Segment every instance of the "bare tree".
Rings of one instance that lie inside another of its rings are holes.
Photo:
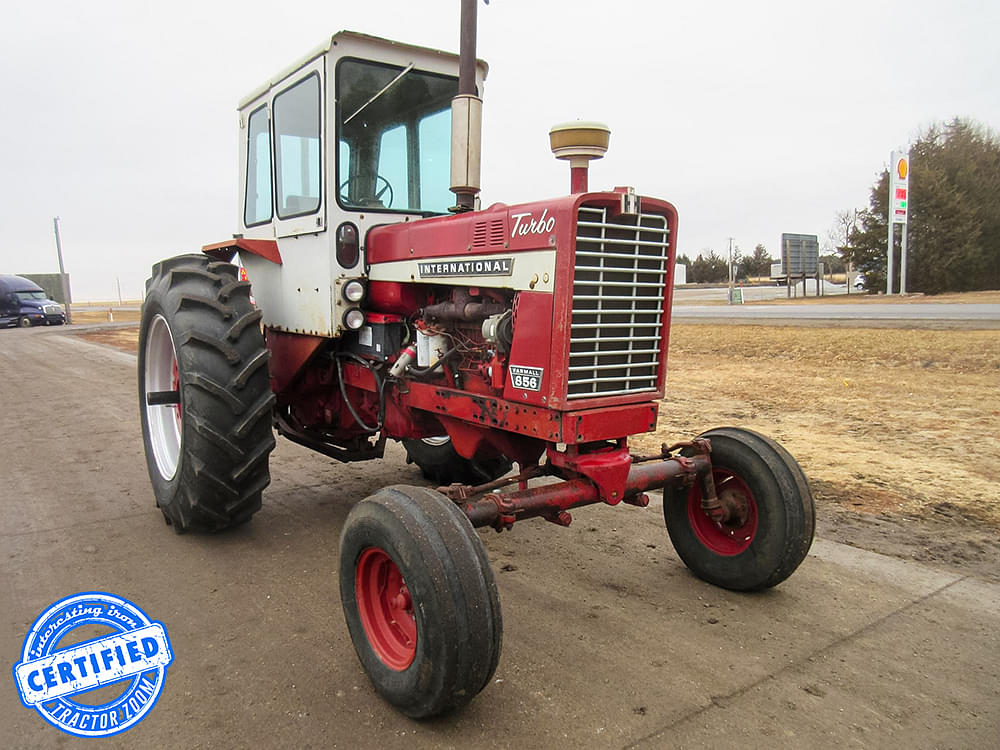
[[[862,210],[856,209],[836,211],[833,223],[827,234],[833,250],[841,254],[849,262],[849,251],[851,247],[851,236],[857,229]]]

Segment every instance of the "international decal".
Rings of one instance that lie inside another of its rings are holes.
[[[459,277],[468,276],[511,276],[513,267],[513,257],[504,257],[502,258],[492,258],[457,260],[439,260],[418,262],[418,271],[420,278]]]

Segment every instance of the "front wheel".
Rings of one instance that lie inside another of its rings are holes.
[[[429,717],[465,705],[487,685],[496,668],[501,650],[502,622],[496,583],[483,545],[464,512],[441,494],[426,488],[397,485],[383,489],[359,503],[350,511],[341,536],[339,582],[345,618],[358,658],[380,696],[411,718]]]
[[[20,318],[18,322],[19,327],[23,328],[27,328],[32,327],[32,323],[29,317],[24,316]]]
[[[756,590],[771,587],[786,579],[804,559],[812,543],[815,521],[813,500],[805,475],[793,457],[774,441],[754,432],[738,428],[720,428],[702,434],[711,441],[712,474],[718,498],[729,514],[725,522],[715,522],[703,511],[700,481],[690,487],[668,488],[664,493],[664,516],[669,535],[680,558],[698,577],[721,587],[734,590]]]
[[[454,483],[478,485],[490,482],[506,474],[512,467],[512,463],[503,456],[467,459],[458,454],[448,436],[443,436],[418,439],[406,439],[402,441],[407,454],[407,463],[415,463],[421,470],[424,477],[441,485],[449,485]]]

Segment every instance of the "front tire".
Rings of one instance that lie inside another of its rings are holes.
[[[487,685],[496,670],[502,643],[502,619],[495,580],[483,545],[465,514],[443,495],[427,488],[398,485],[383,489],[359,503],[350,511],[341,536],[339,583],[344,614],[357,655],[379,695],[411,718],[427,718],[465,705]]]
[[[664,493],[664,517],[671,540],[682,561],[700,578],[727,589],[746,591],[771,587],[786,579],[804,559],[812,543],[815,521],[813,500],[805,475],[793,457],[774,441],[754,432],[738,428],[719,428],[701,435],[710,440],[713,475],[717,495],[733,512],[727,523],[715,523],[702,511],[700,481],[689,488],[668,488]]]
[[[22,328],[28,328],[32,327],[32,323],[29,317],[21,317],[18,321],[18,326]]]
[[[196,254],[166,260],[154,266],[143,306],[139,340],[139,395],[145,452],[157,506],[176,531],[216,532],[248,520],[261,507],[261,493],[270,481],[268,460],[275,443],[271,427],[271,415],[275,399],[270,390],[267,364],[269,357],[259,323],[261,314],[249,300],[250,284],[237,278],[238,267]]]
[[[421,470],[424,477],[443,486],[455,483],[474,485],[478,485],[490,482],[504,475],[512,469],[512,463],[503,456],[467,459],[457,453],[450,438],[446,436],[417,439],[404,439],[402,442],[407,454],[407,462],[415,463]]]

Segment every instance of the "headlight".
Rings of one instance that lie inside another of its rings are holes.
[[[365,324],[365,315],[360,309],[354,308],[348,310],[343,317],[343,323],[346,328],[352,330],[358,330]]]
[[[363,299],[365,292],[365,285],[360,281],[355,279],[347,282],[343,287],[343,295],[346,301],[353,303],[358,303]]]

